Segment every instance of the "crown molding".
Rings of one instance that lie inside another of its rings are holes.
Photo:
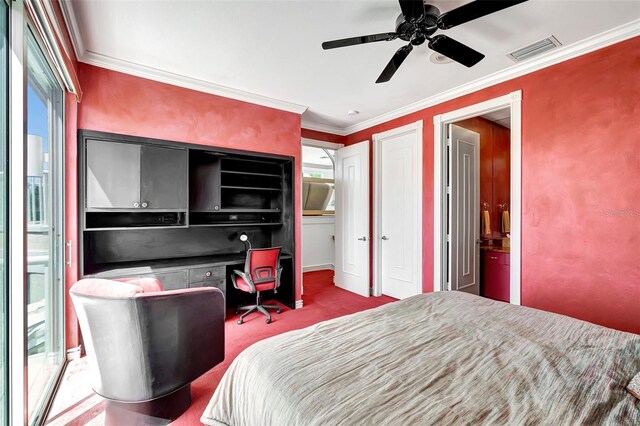
[[[345,128],[338,127],[325,124],[320,124],[309,122],[303,118],[300,126],[304,129],[316,131],[333,134],[341,136],[345,136],[348,134],[345,130]]]
[[[479,90],[516,78],[631,38],[640,35],[640,18],[628,23],[566,46],[555,49],[543,55],[473,81],[361,122],[345,127],[341,127],[315,123],[302,119],[302,128],[345,136],[374,126]],[[145,78],[216,95],[301,114],[309,107],[230,88],[200,80],[105,56],[86,50],[71,0],[59,0],[78,61]]]
[[[444,102],[515,78],[559,63],[634,37],[640,35],[640,18],[628,23],[577,42],[551,51],[534,59],[515,65],[503,70],[408,105],[341,129],[343,134],[349,135],[409,114]]]
[[[299,114],[303,114],[309,107],[301,105],[216,84],[203,80],[193,78],[128,61],[123,60],[100,54],[86,49],[71,0],[61,0],[60,4],[68,28],[70,33],[73,46],[78,61],[88,64],[168,84],[228,98]]]
[[[87,50],[82,56],[80,61],[84,63],[156,81],[202,92],[246,102],[299,114],[302,114],[309,107],[272,98],[220,85],[174,73],[119,59],[100,54]]]

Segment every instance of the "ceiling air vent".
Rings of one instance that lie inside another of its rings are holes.
[[[507,54],[507,56],[515,62],[519,62],[541,54],[562,45],[554,36],[551,36],[546,38]]]

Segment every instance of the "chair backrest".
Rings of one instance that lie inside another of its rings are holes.
[[[93,375],[92,387],[97,393],[106,398],[128,402],[146,401],[166,395],[189,383],[224,359],[224,317],[225,305],[223,293],[215,288],[205,288],[163,291],[160,283],[152,279],[136,279],[123,282],[99,279],[83,279],[72,285],[70,293],[78,318]]]
[[[252,249],[248,250],[245,266],[245,273],[249,275],[254,284],[276,281],[279,279],[280,262],[281,246],[272,248]]]

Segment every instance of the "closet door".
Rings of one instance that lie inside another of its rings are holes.
[[[462,291],[478,295],[480,294],[480,253],[479,240],[480,234],[479,219],[480,215],[479,192],[479,177],[480,135],[456,125],[450,125],[450,141],[451,153],[449,161],[450,175],[450,218],[449,273],[452,290]]]
[[[139,207],[140,197],[140,157],[141,149],[140,145],[93,140],[87,140],[86,149],[86,207],[98,209],[132,209]]]
[[[141,171],[140,176],[141,188],[140,207],[144,209],[181,210],[187,210],[187,151],[183,149],[143,145],[141,151]]]

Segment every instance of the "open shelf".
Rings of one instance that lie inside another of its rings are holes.
[[[190,224],[190,227],[220,227],[241,226],[245,227],[248,226],[281,226],[284,224],[281,222],[270,222],[266,223],[260,222],[235,222],[231,223],[227,222],[226,223],[206,224]]]
[[[250,212],[246,211],[233,213],[228,211],[221,211],[219,212],[192,212],[190,216],[190,226],[198,226],[202,225],[213,226],[226,226],[255,225],[282,225],[282,214],[278,211],[274,212],[254,211]]]
[[[261,160],[253,158],[233,157],[225,157],[221,159],[221,169],[223,173],[234,172],[239,172],[243,174],[251,173],[259,176],[268,175],[274,175],[278,177],[282,175],[282,165],[276,162],[265,160]]]
[[[271,188],[259,187],[241,186],[237,186],[221,185],[222,190],[223,189],[234,189],[241,190],[262,191],[273,191],[278,192],[282,190],[279,188]]]
[[[281,213],[281,210],[276,208],[273,209],[269,208],[261,209],[263,208],[226,208],[215,211],[215,213]],[[191,210],[190,213],[214,213],[210,210]]]
[[[270,177],[281,178],[280,174],[265,173],[249,172],[244,171],[226,170],[221,170],[221,173],[226,174],[248,175],[253,176]]]
[[[152,229],[161,228],[186,227],[186,212],[151,212],[147,211],[141,212],[124,212],[86,212],[85,221],[85,230],[117,229],[146,228]]]

